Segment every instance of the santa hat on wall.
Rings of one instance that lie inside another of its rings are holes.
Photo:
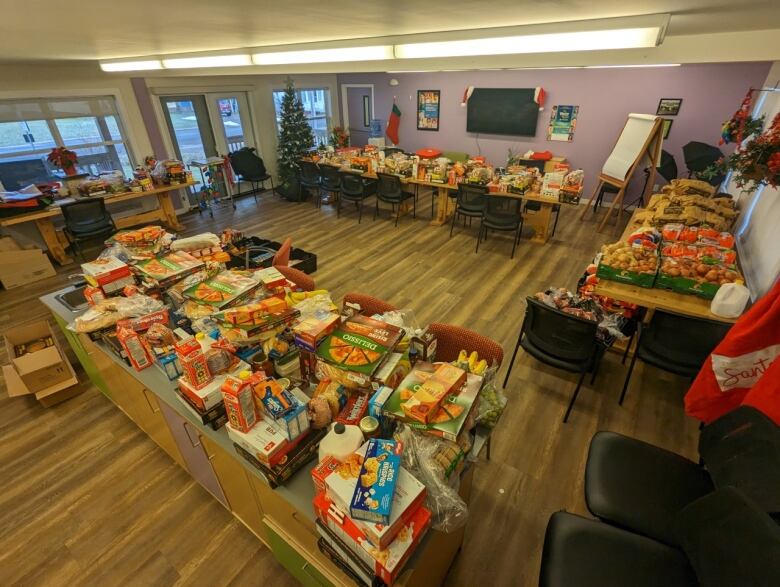
[[[544,102],[546,98],[546,94],[545,90],[541,87],[536,87],[534,93],[534,102],[539,105],[539,110],[542,111],[544,110]],[[465,90],[461,102],[461,107],[465,107],[468,101],[474,90],[474,86],[468,86]]]

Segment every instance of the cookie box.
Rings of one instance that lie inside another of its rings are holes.
[[[401,407],[406,417],[414,421],[426,424],[432,421],[434,415],[438,413],[439,409],[450,394],[459,392],[466,379],[466,371],[444,362],[435,367],[435,372],[415,387],[412,396],[402,403]]]

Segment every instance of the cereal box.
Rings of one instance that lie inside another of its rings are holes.
[[[458,392],[466,379],[466,371],[445,362],[437,366],[433,374],[420,384],[412,396],[401,405],[403,411],[408,418],[422,423],[429,423],[437,412],[446,398],[452,393]]]
[[[417,507],[401,526],[394,539],[384,548],[379,547],[369,541],[356,522],[343,512],[325,495],[318,493],[313,502],[316,515],[330,530],[347,544],[352,552],[373,569],[376,576],[390,587],[398,577],[406,563],[423,538],[431,523],[431,513],[426,507]]]
[[[350,504],[349,512],[354,519],[377,523],[383,525],[388,525],[391,518],[394,492],[400,468],[402,445],[396,441],[379,439],[370,439],[367,444],[365,455]]]

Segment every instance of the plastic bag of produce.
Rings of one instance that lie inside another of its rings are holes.
[[[426,486],[427,492],[425,504],[432,514],[432,528],[448,534],[466,525],[468,517],[468,508],[465,502],[459,495],[457,489],[453,487],[460,478],[456,475],[451,475],[449,484],[445,477],[445,470],[435,458],[443,443],[440,439],[414,430],[404,425],[400,425],[395,434],[396,439],[403,442],[402,465],[422,483]]]
[[[497,368],[494,365],[485,372],[483,385],[480,393],[479,402],[477,410],[476,423],[481,426],[491,429],[495,426],[504,410],[507,403],[507,399],[498,383],[496,379]]]

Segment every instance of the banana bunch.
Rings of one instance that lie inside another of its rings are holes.
[[[488,365],[485,359],[480,360],[476,351],[472,351],[469,355],[466,350],[461,350],[456,361],[452,364],[472,374],[481,375],[486,371]]]

